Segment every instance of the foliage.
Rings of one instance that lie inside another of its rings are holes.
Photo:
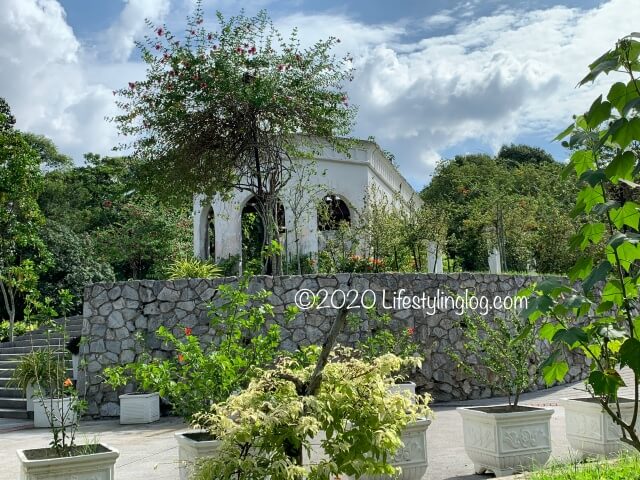
[[[0,133],[5,132],[14,128],[16,121],[15,117],[12,115],[10,107],[4,98],[0,97]]]
[[[479,378],[495,392],[507,394],[509,406],[516,410],[520,395],[535,382],[535,375],[531,375],[529,371],[530,366],[537,363],[536,330],[529,328],[529,322],[520,318],[514,311],[505,317],[496,316],[492,321],[478,314],[466,315],[460,326],[463,330],[465,359],[458,352],[451,349],[448,353],[461,369],[474,377]],[[473,361],[468,357],[473,355]]]
[[[486,155],[463,155],[439,163],[429,185],[420,193],[424,202],[447,223],[446,243],[441,242],[446,251],[443,255],[466,271],[481,271],[487,269],[487,253],[490,248],[499,247],[504,264],[502,270],[525,271],[532,268],[541,273],[565,273],[577,258],[575,252],[568,245],[568,239],[578,227],[567,211],[577,190],[574,183],[565,179],[559,180],[563,166],[538,149],[520,144],[502,148],[497,158]]]
[[[25,391],[29,385],[33,386],[35,390],[41,390],[45,398],[58,395],[63,389],[63,384],[65,377],[66,369],[63,363],[58,357],[62,354],[51,347],[38,349],[21,356],[20,361],[13,373],[11,383]]]
[[[184,258],[175,261],[168,266],[166,270],[167,278],[174,280],[174,279],[191,278],[213,278],[220,277],[223,271],[219,266],[213,263],[195,258]]]
[[[354,348],[363,355],[363,358],[370,361],[387,353],[392,353],[401,358],[418,357],[420,352],[420,344],[414,340],[415,332],[415,327],[410,327],[395,331],[391,329],[391,316],[388,314],[379,315],[374,309],[369,309],[366,313],[368,320],[368,331],[365,335],[365,339],[357,342]],[[349,319],[352,328],[357,326],[360,322],[360,317],[355,315]]]
[[[139,45],[142,58],[147,65],[147,77],[115,92],[119,99],[117,105],[124,112],[114,118],[121,133],[133,140],[123,148],[132,148],[140,162],[138,172],[141,186],[167,199],[190,199],[195,191],[211,197],[218,193],[227,194],[235,187],[253,193],[257,212],[263,222],[265,230],[263,245],[268,245],[277,235],[277,197],[289,178],[289,158],[309,155],[300,144],[316,145],[320,141],[338,146],[344,144],[337,138],[349,132],[355,111],[348,103],[341,84],[351,79],[351,59],[336,59],[331,50],[339,40],[333,37],[302,49],[295,29],[286,41],[275,28],[264,10],[251,18],[243,14],[226,19],[218,12],[218,30],[209,32],[205,27],[202,8],[199,1],[193,16],[188,18],[185,39],[179,39],[164,26],[149,25],[153,32]],[[273,268],[278,264],[274,257]]]
[[[637,456],[629,454],[624,454],[613,461],[607,460],[601,460],[591,463],[577,463],[569,465],[555,465],[531,474],[530,480],[600,480],[604,479],[611,480],[627,480],[636,477],[637,473],[640,469],[640,460]]]
[[[559,353],[565,348],[584,353],[591,361],[591,372],[587,380],[589,388],[622,431],[623,440],[640,451],[640,441],[636,429],[638,417],[638,384],[640,380],[640,319],[637,302],[640,271],[638,267],[640,230],[637,195],[639,186],[638,162],[640,135],[640,85],[635,78],[640,68],[640,42],[636,33],[617,41],[616,47],[607,52],[589,66],[589,73],[579,84],[583,85],[594,80],[602,73],[624,72],[628,83],[617,82],[612,85],[605,99],[600,95],[585,114],[575,117],[573,123],[556,138],[569,138],[564,144],[574,150],[565,174],[574,174],[580,189],[573,212],[583,225],[571,240],[571,247],[584,253],[569,271],[571,282],[581,281],[581,287],[575,289],[557,280],[546,280],[533,287],[535,295],[525,313],[530,320],[541,324],[540,336],[552,342],[556,352],[545,362],[544,375],[548,383],[564,378],[569,366]],[[618,371],[627,366],[634,372],[635,409],[631,419],[622,419],[618,409],[609,405],[617,399],[619,389],[625,385]],[[605,245],[605,249],[589,250],[589,245]]]
[[[66,377],[70,353],[63,348],[56,349],[51,346],[35,351],[28,355],[24,356],[14,373],[13,381],[21,388],[25,389],[30,382],[34,387],[34,401],[42,404],[48,422],[52,437],[50,445],[53,451],[58,457],[73,456],[76,452],[75,440],[80,418],[87,408],[86,400],[80,398],[79,392],[71,379]],[[56,330],[62,337],[60,348],[67,343],[68,337],[66,332],[67,314],[74,303],[72,296],[67,290],[60,290],[58,296],[59,310],[63,316],[62,321],[57,323],[51,322],[52,327],[49,331]],[[56,401],[69,400],[70,408],[56,408]],[[48,339],[47,344],[52,345],[52,341]]]
[[[36,329],[38,326],[37,324],[29,323],[23,321],[21,322],[16,322],[14,325],[14,337],[20,336],[32,331]],[[9,321],[5,320],[0,322],[0,342],[9,341],[9,328],[10,326]]]
[[[171,347],[176,355],[168,359],[151,358],[150,354],[145,354],[134,363],[105,369],[104,376],[113,388],[120,388],[133,379],[142,391],[157,391],[172,404],[174,412],[190,421],[196,412],[207,410],[212,403],[224,401],[232,392],[247,385],[254,374],[254,367],[266,365],[276,357],[280,342],[280,327],[267,321],[274,317],[273,306],[266,301],[270,293],[263,290],[256,293],[248,293],[248,278],[243,278],[238,286],[218,285],[218,298],[214,298],[208,312],[215,341],[203,344],[190,327],[185,327],[179,338],[163,326],[155,334],[166,345]],[[295,311],[291,309],[284,313],[289,316],[295,315]]]
[[[8,314],[10,326],[9,337],[13,340],[13,327],[16,317],[19,302],[33,287],[34,280],[39,272],[46,263],[46,252],[38,230],[43,220],[36,200],[42,184],[42,175],[40,169],[40,160],[37,154],[29,145],[21,133],[12,129],[9,121],[0,131],[0,305]]]
[[[67,225],[48,219],[41,232],[42,238],[50,255],[51,262],[48,269],[38,277],[38,291],[45,296],[54,297],[56,292],[62,289],[69,290],[75,299],[79,299],[70,313],[80,313],[82,299],[85,285],[100,282],[106,282],[115,280],[114,272],[110,264],[97,260],[96,247],[90,236],[82,233],[77,233]]]
[[[398,470],[387,463],[401,446],[400,434],[408,423],[429,414],[426,397],[390,393],[389,388],[394,382],[394,374],[403,364],[403,360],[391,354],[379,357],[370,362],[355,358],[349,350],[336,350],[322,371],[322,382],[317,393],[308,396],[300,386],[309,380],[314,370],[314,365],[291,357],[282,358],[273,369],[261,371],[246,389],[225,401],[196,416],[196,425],[205,428],[222,442],[216,457],[205,461],[196,478],[207,479],[250,478],[268,478],[278,480],[302,478],[327,480],[342,475],[356,476],[381,474],[394,475]],[[327,437],[319,442],[328,457],[308,466],[302,466],[303,451],[310,452],[310,441],[322,430]],[[319,351],[316,347],[315,353],[306,358],[313,360]]]

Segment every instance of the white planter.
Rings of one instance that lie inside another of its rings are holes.
[[[601,406],[597,400],[589,398],[581,399],[563,399],[559,402],[565,408],[566,435],[570,445],[583,456],[596,455],[609,456],[631,447],[620,441],[622,435],[621,428],[615,424],[608,414]],[[623,419],[629,421],[633,415],[634,404],[633,400],[621,398],[619,403]],[[615,411],[617,407],[611,403],[611,408]]]
[[[114,465],[119,455],[118,451],[103,444],[99,444],[100,451],[94,454],[73,456],[74,457],[51,458],[35,460],[30,460],[30,453],[35,450],[17,450],[20,463],[20,473],[19,480],[59,480],[63,479],[84,480],[115,480]]]
[[[159,404],[159,393],[150,393],[148,394],[125,394],[120,396],[120,424],[133,424],[150,423],[159,420],[160,415]]]
[[[399,449],[389,463],[395,467],[400,467],[403,471],[398,477],[380,476],[362,476],[361,480],[379,480],[392,478],[406,480],[418,480],[422,479],[426,472],[428,466],[427,453],[427,440],[426,431],[431,422],[429,419],[421,419],[408,425],[400,436],[404,446]],[[311,455],[308,457],[305,451],[303,460],[305,464],[327,458],[321,446],[321,442],[325,440],[325,434],[322,430],[311,442],[312,444]]]
[[[69,397],[61,398],[47,398],[43,399],[36,397],[33,402],[34,414],[34,428],[50,428],[49,416],[52,419],[54,426],[60,427],[64,421],[65,425],[71,425],[77,423],[77,414],[73,408],[73,398]]]
[[[394,384],[389,387],[389,392],[393,394],[399,393],[408,392],[413,395],[415,395],[416,385],[414,382],[405,382],[407,383]],[[412,397],[413,401],[415,399]]]
[[[509,475],[529,470],[533,467],[544,465],[551,455],[550,420],[553,413],[552,409],[521,407],[522,411],[512,412],[505,412],[506,405],[486,407],[461,407],[457,409],[463,420],[464,443],[466,452],[474,464],[475,472],[481,474],[490,469],[497,477]]]
[[[27,411],[29,412],[33,412],[34,410],[34,394],[35,394],[33,385],[30,383],[28,383],[25,392],[27,404]]]
[[[186,432],[179,432],[174,435],[178,444],[178,453],[180,480],[187,480],[192,477],[195,464],[198,459],[215,456],[221,442],[217,440],[197,440],[198,436],[207,433],[203,431],[188,431]]]

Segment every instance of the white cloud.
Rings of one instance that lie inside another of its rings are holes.
[[[574,89],[575,85],[586,73],[590,62],[615,44],[616,39],[638,28],[635,21],[640,15],[640,2],[631,4],[628,0],[613,0],[595,9],[586,11],[561,7],[529,12],[503,10],[497,14],[465,23],[451,34],[428,38],[409,45],[380,44],[371,46],[356,61],[357,73],[349,95],[360,108],[356,132],[361,135],[375,135],[380,144],[397,147],[396,157],[408,176],[421,183],[437,156],[435,153],[469,140],[479,141],[496,149],[520,135],[542,132],[552,138],[557,130],[569,123],[573,113],[582,113],[603,87]],[[612,79],[606,79],[599,83],[610,84]]]
[[[140,39],[146,32],[147,28],[145,21],[148,20],[154,23],[161,23],[169,13],[170,9],[170,0],[127,0],[123,8],[117,21],[112,25],[108,29],[104,34],[104,46],[108,51],[111,57],[117,61],[124,61],[128,60],[135,46],[135,41]]]

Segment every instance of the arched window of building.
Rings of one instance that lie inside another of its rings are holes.
[[[319,231],[326,231],[337,230],[339,225],[343,222],[351,225],[351,213],[347,204],[339,195],[331,194],[327,194],[320,203],[318,210],[318,217],[317,222]]]

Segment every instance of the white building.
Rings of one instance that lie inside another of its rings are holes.
[[[316,173],[306,180],[294,174],[282,191],[281,200],[284,212],[284,224],[281,230],[286,249],[289,255],[296,255],[295,239],[298,238],[300,254],[315,254],[323,244],[323,231],[332,227],[318,224],[317,202],[325,199],[337,216],[349,222],[358,222],[358,212],[363,210],[366,191],[373,188],[392,199],[397,195],[407,201],[412,200],[420,204],[419,196],[374,141],[359,140],[347,155],[339,153],[329,146],[322,148],[313,161],[302,159],[293,162],[310,162]],[[229,201],[215,198],[209,204],[201,195],[194,199],[194,252],[197,258],[215,258],[216,262],[242,253],[242,215],[251,205],[252,193],[237,190]],[[299,218],[298,235],[294,234],[294,208],[302,202],[307,206],[305,214]],[[301,189],[305,198],[293,198]],[[306,183],[309,188],[299,188]]]

